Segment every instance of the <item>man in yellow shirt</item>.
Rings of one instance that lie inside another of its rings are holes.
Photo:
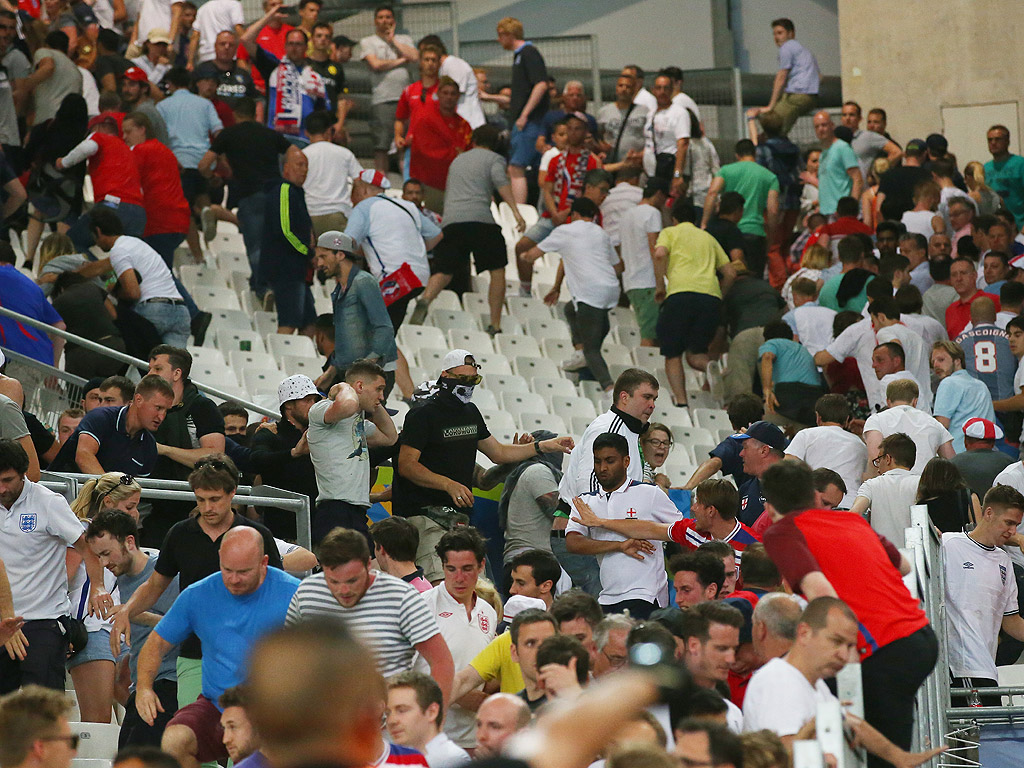
[[[709,361],[708,348],[720,323],[722,296],[737,276],[728,256],[712,235],[696,227],[694,207],[688,199],[680,198],[673,204],[672,215],[675,225],[662,230],[658,237],[653,257],[656,283],[655,299],[660,305],[657,334],[674,405],[685,408],[687,399],[682,357],[685,351],[688,364],[698,370],[706,370]]]
[[[486,692],[518,693],[526,687],[521,663],[534,659],[539,644],[551,634],[557,634],[557,624],[551,614],[541,608],[542,600],[515,596],[509,599],[509,604],[522,603],[516,606],[520,613],[513,618],[510,630],[498,636],[472,660],[468,666],[457,672],[453,685],[453,702],[484,683]],[[532,627],[550,622],[552,629],[550,633],[542,626]],[[524,625],[531,628],[520,638],[520,631]],[[517,653],[513,656],[512,649],[518,643]],[[498,680],[498,687],[486,684]],[[506,612],[505,619],[511,618]]]

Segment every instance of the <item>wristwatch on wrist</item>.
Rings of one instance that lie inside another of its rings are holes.
[[[534,444],[535,450],[536,455],[540,456],[543,453],[540,447],[540,442],[535,440]]]
[[[674,171],[673,176],[673,178],[682,178],[683,175],[681,171]]]

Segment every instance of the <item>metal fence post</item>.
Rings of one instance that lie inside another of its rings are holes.
[[[737,67],[732,68],[733,80],[733,95],[737,135],[737,141],[741,139],[745,136],[745,122],[743,102],[743,96],[741,70]]]
[[[453,2],[449,4],[449,13],[451,26],[452,46],[453,55],[460,56],[459,17],[458,19],[457,3]]]
[[[598,39],[596,35],[589,35],[590,43],[591,72],[593,87],[593,93],[594,111],[599,110],[602,105],[601,74],[599,62]]]

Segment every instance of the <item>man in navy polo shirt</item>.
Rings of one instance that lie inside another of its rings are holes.
[[[174,392],[170,383],[156,374],[149,374],[140,381],[130,404],[122,407],[102,407],[93,409],[83,419],[73,434],[62,447],[48,468],[52,471],[80,472],[100,475],[106,472],[119,471],[138,477],[148,476],[154,468],[157,458],[157,445],[152,433],[159,427],[174,400]]]
[[[743,471],[751,477],[739,487],[740,502],[739,519],[745,524],[752,527],[759,537],[772,521],[765,514],[765,501],[760,489],[760,478],[767,469],[784,458],[787,441],[783,432],[775,425],[767,421],[759,421],[749,426],[745,433],[736,435],[729,439],[743,442],[740,454],[743,464]]]

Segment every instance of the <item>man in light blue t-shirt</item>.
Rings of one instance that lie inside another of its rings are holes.
[[[202,643],[202,693],[195,702],[178,710],[164,731],[160,748],[176,757],[183,766],[227,758],[217,701],[225,690],[242,682],[249,649],[264,634],[284,624],[290,602],[299,585],[299,580],[276,568],[269,567],[261,533],[250,526],[239,526],[224,533],[219,550],[220,570],[186,588],[150,635],[137,660],[136,707],[143,720],[151,724],[162,707],[153,688],[154,677],[163,657],[174,644],[184,642],[193,632]]]
[[[965,353],[957,343],[952,341],[939,341],[934,344],[931,353],[931,365],[936,376],[941,379],[936,390],[933,406],[933,415],[953,435],[953,447],[956,453],[965,451],[963,427],[967,420],[973,417],[984,418],[994,422],[995,414],[989,389],[985,383],[973,377],[965,368]]]
[[[772,111],[782,117],[783,123],[781,130],[782,135],[786,135],[799,117],[809,113],[816,105],[820,82],[820,73],[816,59],[812,53],[795,39],[795,26],[789,18],[778,18],[771,22],[774,40],[779,49],[779,67],[774,80],[772,93],[768,106],[753,109],[747,111],[748,120],[755,120],[760,113]]]
[[[813,358],[803,345],[793,340],[793,332],[789,325],[781,319],[765,324],[763,331],[765,341],[758,350],[766,419],[775,422],[777,415],[804,425],[815,425],[814,405],[818,398],[826,392]]]
[[[822,153],[820,157],[818,178],[819,196],[819,211],[828,217],[835,213],[839,199],[850,196],[859,201],[863,188],[863,179],[856,154],[848,143],[837,138],[835,134],[835,125],[830,114],[823,109],[815,114],[813,119],[815,133],[822,147]]]

